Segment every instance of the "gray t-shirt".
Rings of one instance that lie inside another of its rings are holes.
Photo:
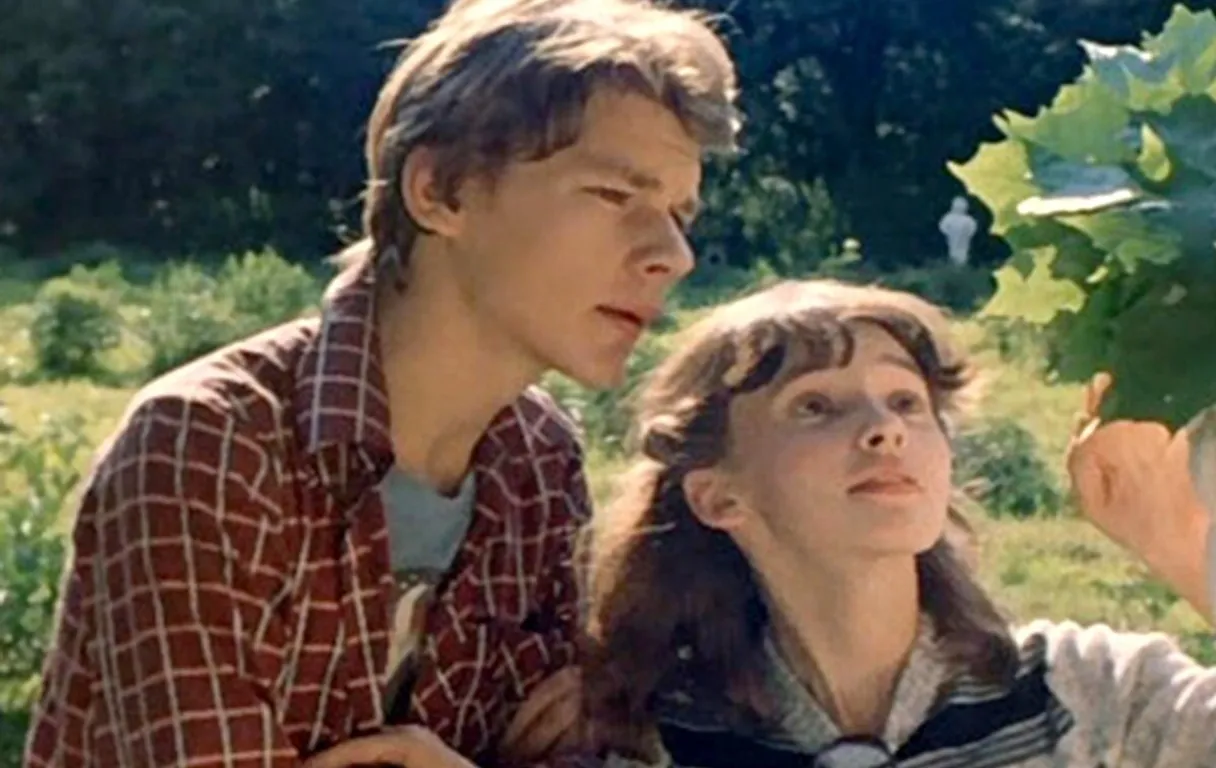
[[[388,661],[390,674],[385,694],[386,712],[404,711],[415,673],[415,653],[425,630],[425,616],[434,589],[451,567],[470,525],[475,499],[475,478],[471,472],[462,482],[455,495],[447,496],[401,469],[395,468],[387,474],[380,487],[385,509],[389,537],[390,559],[395,585],[390,611],[391,640]]]

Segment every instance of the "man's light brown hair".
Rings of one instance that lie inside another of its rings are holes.
[[[648,0],[458,0],[421,35],[409,42],[382,88],[369,121],[365,150],[369,176],[363,211],[363,239],[347,248],[336,261],[347,268],[394,252],[404,265],[420,229],[407,213],[401,193],[403,165],[410,152],[423,145],[437,154],[441,192],[452,196],[462,181],[477,174],[490,181],[509,162],[542,159],[578,141],[586,103],[593,92],[605,88],[643,95],[667,107],[706,152],[733,151],[741,120],[735,107],[736,77],[731,59],[706,13],[662,7]]]

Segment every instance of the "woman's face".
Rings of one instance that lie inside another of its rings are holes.
[[[720,518],[742,543],[762,537],[777,546],[795,547],[801,554],[830,559],[855,555],[915,554],[930,548],[943,533],[951,489],[951,456],[948,440],[933,410],[928,387],[915,361],[893,337],[874,323],[859,322],[850,327],[855,337],[855,352],[848,365],[809,372],[734,399],[730,416],[731,444],[727,462],[715,471],[731,499],[725,506],[734,511]]]

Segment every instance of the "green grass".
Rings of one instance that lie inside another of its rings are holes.
[[[984,582],[1020,621],[1038,616],[1107,622],[1117,626],[1141,628],[1156,627],[1181,634],[1195,631],[1200,625],[1194,613],[1176,606],[1162,610],[1163,597],[1142,586],[1148,578],[1139,565],[1085,522],[1067,516],[1023,521],[986,519],[978,521],[982,541],[981,570]],[[974,322],[961,321],[956,329],[961,342],[978,349],[975,359],[986,380],[978,411],[1012,418],[1032,432],[1048,465],[1063,479],[1063,457],[1073,414],[1080,402],[1081,386],[1044,383],[1033,360],[1004,361],[981,344],[982,332]],[[85,428],[89,443],[97,445],[113,430],[134,391],[133,386],[107,386],[83,380],[23,383],[11,380],[0,384],[0,404],[6,409],[9,420],[21,431],[33,430],[45,414],[79,413],[86,415]],[[587,475],[594,499],[601,507],[611,496],[615,479],[625,467],[624,460],[593,445],[587,448]],[[21,332],[28,317],[28,305],[21,304],[0,309],[0,362],[7,358],[27,361],[28,345]],[[144,352],[134,338],[128,338],[109,360],[114,368],[137,371]],[[680,321],[687,324],[697,313],[693,310],[680,313]]]
[[[1072,619],[1083,623],[1104,622],[1121,629],[1166,631],[1179,638],[1189,651],[1209,663],[1216,663],[1210,630],[1201,617],[1152,579],[1138,562],[1066,509],[1063,515],[1023,520],[985,517],[975,520],[980,546],[980,579],[1012,617],[1020,622],[1035,618]],[[133,393],[148,352],[130,331],[104,362],[113,372],[106,383],[83,381],[46,382],[32,379],[28,339],[25,334],[36,284],[16,279],[0,280],[0,403],[12,425],[23,432],[35,431],[46,414],[83,414],[84,437],[95,447],[113,430]],[[975,361],[985,376],[984,394],[977,407],[980,414],[1011,419],[1035,435],[1038,453],[1064,485],[1063,458],[1073,417],[1081,402],[1081,386],[1046,383],[1040,373],[1041,355],[1030,345],[1002,357],[992,347],[978,322],[963,320],[956,325],[960,341],[975,351]],[[587,475],[594,499],[601,506],[611,497],[613,485],[626,463],[600,445],[587,446]],[[677,312],[676,324],[685,324],[698,314],[694,309]],[[134,308],[123,308],[130,326],[141,322]],[[87,453],[76,457],[82,471],[91,457]],[[0,765],[6,764],[5,748],[0,748]]]

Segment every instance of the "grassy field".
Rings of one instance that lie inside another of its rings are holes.
[[[1193,654],[1216,664],[1216,654],[1203,620],[1147,575],[1144,569],[1062,505],[1023,517],[980,515],[975,519],[981,546],[981,578],[1016,621],[1040,617],[1106,623],[1126,629],[1160,629],[1175,635]],[[109,385],[92,380],[44,381],[30,375],[31,352],[26,331],[32,316],[31,302],[38,286],[17,280],[0,281],[0,404],[11,435],[36,432],[48,417],[80,416],[81,437],[87,446],[96,446],[112,430],[137,384],[140,365],[147,352],[128,327],[118,348],[106,354]],[[956,329],[962,342],[972,349],[988,384],[977,411],[987,418],[1003,418],[1032,435],[1035,458],[1047,466],[1050,481],[1064,488],[1061,466],[1069,427],[1081,397],[1079,386],[1048,383],[1038,371],[1039,356],[1031,344],[1015,354],[997,352],[990,335],[974,320],[959,320]],[[621,461],[604,445],[589,445],[589,476],[598,502],[608,498]],[[3,736],[6,705],[0,693],[0,766],[8,765],[18,734]],[[0,465],[0,489],[12,492],[18,480],[2,475],[6,470]],[[76,469],[83,469],[89,457],[88,449],[75,454]],[[0,525],[19,526],[21,521],[7,521],[0,513]],[[140,322],[137,312],[125,307],[123,313]],[[0,657],[0,679],[9,665]],[[0,529],[0,544],[6,540],[6,531]],[[0,625],[0,642],[6,629]],[[0,583],[0,597],[7,585]]]

